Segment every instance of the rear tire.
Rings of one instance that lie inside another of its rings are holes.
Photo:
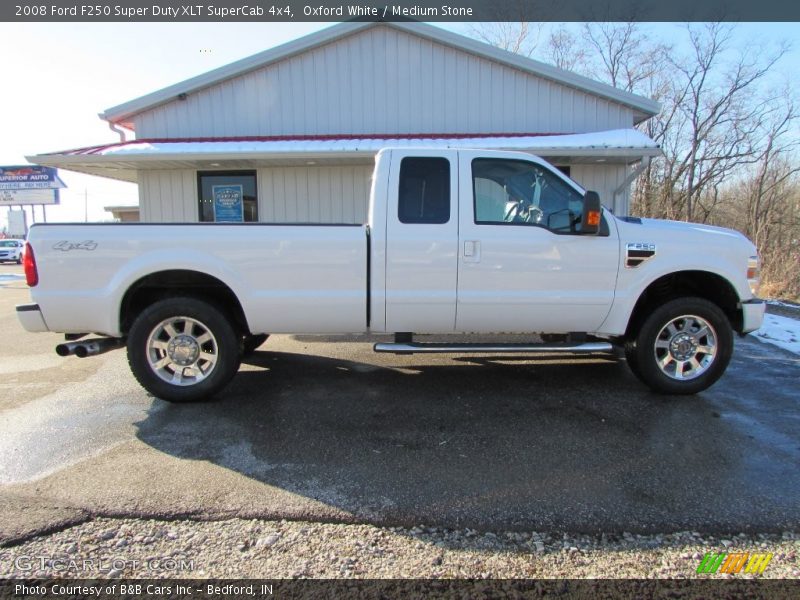
[[[727,317],[718,306],[704,299],[695,297],[685,297],[670,301],[655,309],[643,322],[636,337],[626,343],[626,355],[631,369],[635,375],[653,390],[659,393],[673,395],[695,394],[713,385],[724,373],[730,361],[733,350],[733,332]]]
[[[152,304],[136,318],[128,333],[127,348],[129,365],[138,382],[152,395],[171,402],[193,402],[207,399],[224,388],[236,373],[240,364],[240,336],[235,330],[226,314],[217,307],[204,301],[189,297],[167,298]]]

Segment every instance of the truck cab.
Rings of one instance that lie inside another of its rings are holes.
[[[525,332],[556,333],[599,330],[611,307],[619,264],[619,236],[607,216],[590,229],[583,221],[586,192],[574,182],[538,157],[519,153],[470,150],[393,150],[389,154],[385,202],[373,202],[374,211],[370,216],[373,256],[372,274],[377,284],[385,280],[385,299],[372,300],[378,329],[389,332]]]

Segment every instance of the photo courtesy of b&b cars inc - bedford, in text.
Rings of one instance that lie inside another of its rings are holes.
[[[0,101],[0,600],[102,599],[385,598],[790,599],[800,596],[800,128],[798,5],[778,0],[721,2],[452,0],[445,2],[244,1],[18,0],[0,5],[0,57],[5,57]]]

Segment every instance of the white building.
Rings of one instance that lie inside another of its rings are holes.
[[[104,111],[100,116],[131,139],[110,145],[28,157],[34,163],[138,183],[142,222],[192,222],[214,219],[211,185],[240,184],[244,187],[245,221],[361,223],[365,221],[372,162],[377,149],[389,146],[471,147],[528,151],[547,158],[586,188],[598,191],[604,203],[618,214],[627,214],[630,184],[643,163],[660,152],[656,144],[633,127],[659,112],[657,102],[423,23],[342,23]]]

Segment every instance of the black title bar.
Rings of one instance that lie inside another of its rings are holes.
[[[297,22],[363,20],[374,21],[403,21],[542,22],[688,22],[711,21],[745,22],[800,21],[800,2],[794,0],[551,0],[414,0],[343,2],[339,0],[214,0],[207,2],[196,0],[3,0],[0,4],[0,21],[23,22]]]
[[[379,598],[405,600],[427,597],[438,598],[502,598],[508,600],[555,596],[577,600],[615,600],[619,598],[654,598],[673,597],[688,600],[699,598],[706,600],[721,598],[728,600],[787,600],[797,598],[799,581],[795,580],[743,579],[716,580],[712,579],[640,580],[634,579],[558,580],[277,580],[105,579],[52,579],[0,580],[0,600],[245,600],[331,599],[346,598],[354,600]]]

